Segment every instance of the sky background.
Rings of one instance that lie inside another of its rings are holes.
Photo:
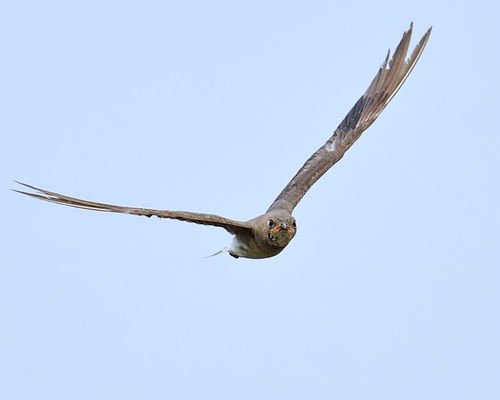
[[[500,399],[500,133],[498,128],[500,79],[500,11],[494,1],[343,2],[117,1],[26,1],[4,2],[0,14],[0,190],[2,225],[0,280],[0,399]],[[41,202],[11,192],[14,179],[85,199],[135,206],[210,212],[245,221],[263,212],[312,152],[322,145],[373,78],[389,47],[394,48],[411,21],[415,22],[413,45],[431,24],[434,30],[420,61],[395,99],[349,152],[307,194],[295,211],[299,233],[280,256],[264,260],[235,259],[226,255],[203,258],[231,243],[225,230],[179,222],[85,211]]]

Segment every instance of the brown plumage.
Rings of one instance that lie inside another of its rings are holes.
[[[391,59],[389,61],[389,52],[377,74],[364,94],[356,103],[325,144],[318,149],[305,163],[270,206],[268,212],[277,209],[284,209],[291,213],[307,191],[327,170],[342,158],[345,153],[351,146],[374,121],[387,105],[397,92],[414,67],[424,48],[430,35],[432,27],[428,29],[415,48],[407,61],[406,57],[412,32],[412,23],[409,30],[405,32]]]
[[[397,92],[414,67],[424,48],[431,32],[431,27],[423,36],[407,60],[406,58],[412,33],[411,24],[396,49],[392,58],[388,55],[367,90],[357,102],[324,145],[319,148],[305,163],[282,191],[264,214],[245,222],[237,221],[215,215],[182,211],[160,210],[121,206],[94,202],[71,197],[22,183],[16,182],[34,191],[30,192],[19,190],[15,191],[35,198],[69,206],[85,209],[173,219],[205,225],[222,227],[235,236],[231,247],[223,250],[235,257],[264,258],[276,255],[284,249],[296,233],[296,223],[291,213],[311,186],[332,166],[342,158],[344,154],[360,136],[375,120]]]

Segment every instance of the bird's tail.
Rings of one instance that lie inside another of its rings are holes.
[[[222,249],[213,254],[206,256],[203,258],[208,258],[223,254],[229,252],[230,249],[227,247],[226,247]]]

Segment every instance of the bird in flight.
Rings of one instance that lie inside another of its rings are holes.
[[[428,40],[432,28],[428,29],[407,59],[412,30],[412,23],[405,33],[391,58],[390,51],[367,90],[355,104],[330,137],[303,165],[270,206],[265,213],[247,221],[238,221],[212,214],[130,207],[94,202],[68,196],[19,182],[17,183],[32,191],[13,190],[20,193],[36,198],[64,205],[91,210],[173,219],[205,225],[209,225],[223,228],[234,236],[231,246],[215,254],[226,252],[236,258],[242,257],[256,259],[272,257],[280,253],[288,244],[295,235],[297,228],[295,219],[292,215],[293,210],[311,187],[325,172],[342,158],[345,153],[367,128],[372,124],[398,91],[416,64]]]

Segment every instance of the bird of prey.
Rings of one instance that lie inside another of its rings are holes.
[[[358,100],[327,141],[308,159],[269,207],[265,213],[245,222],[230,219],[216,215],[181,211],[161,210],[121,206],[89,201],[60,194],[23,183],[17,182],[32,191],[14,191],[36,198],[64,205],[91,210],[121,213],[144,216],[174,219],[198,224],[215,226],[223,228],[234,236],[231,246],[215,254],[226,252],[236,258],[242,257],[255,259],[272,257],[280,253],[288,244],[295,235],[297,227],[292,212],[308,190],[325,172],[342,158],[345,153],[368,127],[372,124],[400,88],[416,64],[428,40],[432,28],[428,29],[407,59],[412,30],[412,23],[409,28],[405,33],[390,59],[390,51],[365,93]]]

